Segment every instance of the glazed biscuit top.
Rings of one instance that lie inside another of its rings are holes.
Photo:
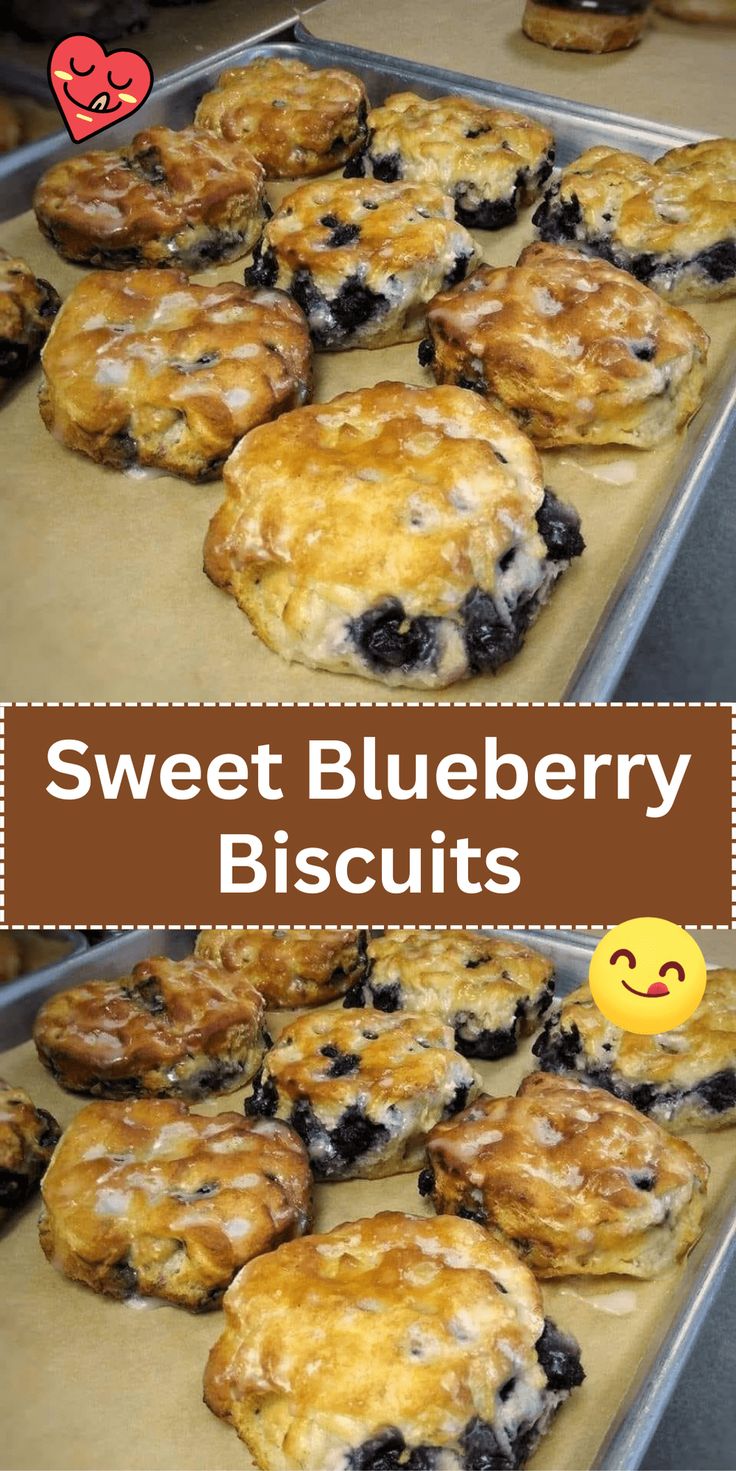
[[[159,955],[138,963],[129,975],[116,980],[92,980],[50,997],[42,1006],[35,1021],[34,1038],[41,1051],[82,1065],[93,1074],[98,1070],[103,1076],[133,1068],[148,1069],[165,1067],[194,1051],[211,1053],[226,1042],[230,1028],[244,1029],[255,1037],[259,1032],[264,1012],[264,1001],[243,973],[227,971],[196,955],[177,962]]]
[[[65,230],[75,230],[88,241],[99,241],[102,248],[119,249],[176,235],[186,225],[200,225],[218,217],[235,195],[241,204],[249,199],[255,207],[262,200],[264,175],[262,168],[242,142],[228,142],[188,127],[179,131],[156,126],[136,135],[130,143],[115,151],[96,151],[63,160],[51,167],[38,184],[33,201],[36,211],[53,230],[55,215],[62,219]]]
[[[643,1083],[687,1089],[722,1071],[736,1069],[736,969],[709,970],[704,998],[689,1020],[669,1032],[648,1036],[623,1031],[605,1019],[595,1004],[588,986],[582,986],[563,999],[558,1023],[566,1033],[576,1027],[583,1045],[586,1061],[594,1061],[632,1084]]]
[[[26,262],[0,248],[0,338],[12,343],[24,343],[31,326],[36,333],[40,325],[37,316],[39,308],[46,297],[46,291]]]
[[[49,1115],[38,1111],[26,1092],[7,1083],[4,1079],[0,1079],[0,1169],[21,1173],[27,1168],[29,1145],[32,1150],[39,1147],[39,1131],[44,1132],[52,1122]]]
[[[473,585],[493,590],[499,558],[514,544],[519,575],[545,560],[546,550],[534,518],[543,498],[542,464],[535,449],[510,418],[467,390],[453,387],[422,389],[398,383],[382,383],[295,412],[252,433],[236,447],[223,472],[228,497],[212,521],[206,545],[206,566],[212,579],[226,584],[244,572],[282,566],[291,580],[317,590],[328,584],[331,598],[348,612],[399,592],[408,615],[453,612]]]
[[[204,95],[195,115],[196,126],[213,131],[230,140],[244,139],[265,168],[268,177],[277,178],[326,171],[342,162],[362,140],[365,132],[357,125],[368,104],[364,87],[359,78],[339,68],[316,70],[297,60],[261,56],[247,67],[227,69],[219,78],[216,89]]]
[[[278,1005],[284,994],[296,982],[302,982],[306,988],[326,989],[335,972],[342,970],[347,976],[357,963],[358,930],[246,930],[226,929],[201,931],[196,943],[196,953],[217,961],[227,969],[246,970],[252,982],[260,991],[268,1003]]]
[[[599,145],[587,150],[561,173],[560,192],[563,202],[579,201],[587,234],[613,240],[630,253],[655,253],[686,259],[724,240],[736,239],[736,140],[716,139],[671,150],[652,163],[634,154]]]
[[[377,989],[399,982],[408,1005],[419,1011],[450,1015],[460,1011],[479,1014],[492,1023],[497,1016],[499,1026],[506,1025],[520,1000],[537,997],[554,978],[553,963],[536,950],[518,943],[467,931],[430,932],[405,930],[389,932],[370,941],[366,951],[370,964],[370,984]]]
[[[428,100],[409,92],[390,95],[383,105],[369,112],[370,152],[375,157],[398,153],[402,159],[410,164],[412,177],[431,184],[446,185],[469,179],[482,184],[495,199],[513,195],[519,171],[535,171],[553,147],[553,135],[547,128],[532,119],[511,110],[486,106],[468,98],[449,96]]]

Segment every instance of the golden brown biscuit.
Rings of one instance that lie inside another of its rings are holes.
[[[201,931],[195,948],[197,954],[218,962],[226,968],[244,972],[263,997],[268,1008],[312,1006],[332,1000],[344,994],[362,975],[365,965],[363,932],[355,930],[249,930],[225,929]]]
[[[45,1254],[65,1275],[113,1298],[156,1297],[199,1311],[217,1307],[225,1290],[243,1264],[308,1230],[311,1216],[311,1177],[304,1147],[291,1129],[273,1120],[249,1121],[232,1111],[206,1117],[190,1112],[183,1103],[165,1100],[92,1103],[83,1109],[68,1128],[44,1181],[40,1239]]]
[[[17,148],[22,140],[22,122],[20,114],[10,99],[0,96],[0,155],[10,152]]]
[[[45,1110],[35,1107],[27,1093],[0,1079],[0,1224],[12,1212],[24,1204],[44,1173],[61,1134],[61,1129],[55,1118]]]
[[[69,447],[116,468],[150,466],[199,481],[216,477],[237,441],[253,427],[305,402],[311,394],[311,343],[301,310],[283,293],[249,290],[233,281],[206,286],[193,282],[183,273],[152,270],[119,273],[95,272],[83,279],[68,297],[43,354],[44,378],[38,403],[48,429]]]
[[[276,1116],[289,1122],[305,1141],[316,1179],[378,1178],[420,1168],[427,1133],[438,1120],[456,1113],[478,1092],[479,1080],[470,1064],[455,1051],[452,1030],[434,1018],[407,1013],[390,1017],[374,1009],[345,1011],[325,1009],[300,1016],[286,1028],[266,1056],[244,1107],[250,1115]]]
[[[702,401],[709,336],[687,312],[666,302],[632,276],[602,260],[583,257],[576,250],[537,242],[524,249],[516,266],[493,268],[485,265],[466,282],[436,297],[427,310],[430,338],[419,345],[420,362],[430,363],[436,381],[470,387],[511,413],[525,433],[543,449],[572,444],[627,444],[646,449],[669,439],[695,415]]]
[[[116,980],[92,980],[51,996],[40,1009],[34,1027],[34,1039],[40,1059],[65,1089],[105,1097],[180,1095],[192,1099],[235,1091],[250,1079],[259,1067],[267,1042],[263,1027],[264,1002],[244,973],[226,970],[201,957],[192,956],[178,962],[159,955],[136,964],[131,974]]]
[[[260,234],[266,215],[264,172],[243,143],[227,141],[190,128],[177,131],[157,126],[136,135],[130,143],[117,150],[88,152],[56,163],[42,177],[34,194],[34,208],[41,231],[62,256],[72,261],[110,269],[124,269],[133,266],[182,266],[195,271],[247,255]]]
[[[20,974],[22,967],[22,953],[18,938],[9,931],[0,931],[0,984],[5,984],[13,980]]]
[[[555,143],[551,131],[538,122],[512,110],[486,106],[461,95],[424,99],[409,91],[389,96],[383,104],[368,114],[369,135],[365,152],[346,167],[345,177],[371,176],[385,182],[406,181],[436,186],[454,198],[456,218],[469,228],[496,230],[516,222],[519,208],[533,203],[552,170]]]
[[[250,435],[231,456],[224,475],[227,497],[210,524],[205,546],[205,570],[214,582],[230,590],[266,644],[284,657],[319,668],[377,678],[389,685],[440,687],[475,674],[493,672],[520,649],[526,631],[551,592],[555,579],[584,548],[576,513],[544,490],[541,464],[534,448],[508,417],[459,388],[418,389],[399,383],[384,383],[299,411]]]
[[[529,38],[550,48],[599,54],[628,48],[640,39],[647,22],[648,0],[629,0],[625,4],[610,3],[591,9],[587,0],[547,0],[526,0],[522,21],[522,29]]]
[[[584,1378],[578,1344],[545,1318],[540,1288],[518,1256],[472,1222],[446,1217],[431,1220],[384,1212],[290,1244],[246,1267],[225,1297],[225,1330],[211,1351],[205,1375],[205,1401],[213,1411],[233,1424],[261,1471],[313,1471],[317,1468],[432,1467],[440,1471],[521,1466],[533,1452],[561,1403]]]
[[[60,306],[60,299],[56,291],[45,279],[37,277],[23,260],[12,256],[0,247],[0,397],[16,377],[25,372],[38,356]]]
[[[714,139],[670,150],[654,162],[603,145],[590,148],[562,171],[533,217],[544,241],[567,243],[588,254],[597,255],[626,270],[670,300],[725,297],[736,292],[736,139]]]
[[[381,347],[421,337],[426,319],[426,305],[436,292],[461,280],[481,263],[481,250],[468,231],[454,220],[453,200],[437,188],[425,185],[344,180],[308,183],[287,196],[265,229],[244,279],[251,285],[274,286],[289,292],[305,311],[316,347],[329,350]]]
[[[570,1079],[538,1073],[524,1079],[515,1098],[479,1098],[453,1120],[436,1126],[427,1142],[428,1167],[419,1177],[420,1194],[430,1195],[436,1211],[473,1218],[518,1251],[529,1268],[542,1278],[618,1273],[649,1279],[664,1274],[686,1255],[701,1234],[709,1167],[689,1144],[670,1135],[623,1100]]]
[[[544,1072],[565,1074],[585,1083],[610,1090],[673,1132],[685,1132],[694,1128],[721,1128],[736,1122],[736,971],[723,969],[709,971],[705,995],[697,1010],[684,1024],[668,1032],[650,1036],[625,1032],[606,1020],[595,1004],[588,986],[579,987],[555,1006],[533,1048]]]
[[[362,81],[349,72],[335,68],[316,70],[295,59],[275,57],[259,57],[247,66],[228,69],[220,76],[216,88],[202,98],[195,116],[195,124],[230,140],[243,140],[262,165],[268,178],[294,178],[323,174],[341,166],[362,147],[366,137],[367,96]]]

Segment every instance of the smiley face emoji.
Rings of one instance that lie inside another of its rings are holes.
[[[650,917],[630,920],[615,927],[600,941],[591,959],[589,981],[594,1001],[607,1020],[632,1033],[652,1035],[671,1030],[686,1021],[699,1006],[705,991],[707,977],[705,960],[699,946],[688,932],[670,921]]]

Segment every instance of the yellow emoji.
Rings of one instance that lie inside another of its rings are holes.
[[[646,917],[629,920],[613,928],[598,944],[591,959],[589,981],[594,1001],[603,1015],[617,1026],[632,1033],[652,1035],[671,1030],[686,1021],[696,1010],[704,995],[707,977],[704,956],[691,934],[668,920]]]

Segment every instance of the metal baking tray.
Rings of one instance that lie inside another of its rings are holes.
[[[640,1465],[649,1442],[736,1247],[736,1171],[710,1219],[698,1247],[668,1283],[665,1312],[657,1320],[656,1330],[638,1364],[636,1376],[586,1471],[633,1471]],[[34,1016],[40,1004],[50,993],[93,977],[110,978],[127,973],[138,960],[159,952],[178,958],[190,952],[195,937],[192,931],[154,928],[122,932],[103,946],[58,965],[53,977],[31,976],[23,987],[7,988],[0,998],[0,1030],[4,1047],[18,1045],[30,1037]],[[522,932],[499,929],[495,933],[531,943],[553,957],[557,972],[557,994],[566,994],[586,979],[590,956],[599,937],[576,932],[534,929]]]

